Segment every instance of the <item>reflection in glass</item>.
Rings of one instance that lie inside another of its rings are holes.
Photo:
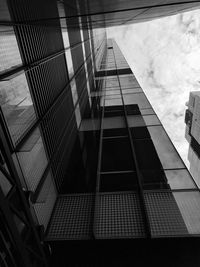
[[[100,123],[99,119],[84,119],[81,121],[80,130],[81,131],[92,131],[99,130],[100,128]]]
[[[188,169],[178,169],[180,170],[174,169],[176,170],[165,170],[165,174],[169,185],[170,185],[171,189],[183,189],[196,188],[196,187],[193,181],[191,176],[187,170]]]
[[[115,94],[117,95],[107,95],[105,98],[106,100],[111,99],[116,99],[120,98],[121,100],[121,95],[119,94]]]
[[[61,30],[63,39],[64,47],[65,49],[68,48],[65,52],[69,77],[70,80],[74,75],[74,71],[73,66],[71,53],[70,46],[69,38],[68,33],[66,21],[65,17],[66,17],[64,5],[62,2],[57,2],[59,15],[59,16],[64,18],[60,19]]]
[[[16,39],[13,27],[7,26],[0,26],[0,72],[11,69],[18,65],[21,65],[22,63]]]
[[[34,208],[38,221],[40,225],[44,225],[45,230],[46,230],[53,208],[54,207],[57,195],[57,194],[51,173],[50,172],[47,176],[42,189],[41,190],[38,198],[35,204],[34,203]]]
[[[143,93],[137,93],[139,94],[135,93],[137,94],[131,94],[123,95],[124,101],[126,106],[127,105],[132,104],[136,104],[138,105],[140,109],[145,108],[151,108],[151,107],[146,97]]]
[[[127,118],[129,127],[142,127],[146,126],[143,118],[141,115],[131,115],[127,116]]]
[[[176,201],[181,213],[186,226],[189,233],[192,234],[200,234],[200,193],[196,191],[191,191],[193,192],[174,192],[173,195]]]
[[[15,144],[19,139],[29,128],[33,123],[35,121],[36,117],[33,104],[29,90],[28,85],[25,74],[24,73],[10,80],[6,81],[0,81],[0,102],[2,109],[4,115],[7,123],[10,134]]]
[[[75,79],[73,78],[70,83],[72,96],[73,101],[74,105],[76,105],[78,98],[78,94],[77,90],[76,83]]]
[[[143,120],[144,118],[145,123],[147,126],[154,125],[161,125],[160,121],[159,121],[157,116],[155,115],[146,115],[148,116],[143,116]]]
[[[173,193],[168,191],[163,191],[161,192],[157,191],[155,192],[145,192],[145,204],[147,208],[147,211],[151,229],[151,233],[153,237],[177,236],[188,235],[188,228],[182,215],[181,208],[179,204],[176,200]]]
[[[162,126],[149,126],[148,129],[157,152],[161,162],[164,169],[168,169],[185,168],[185,167],[178,154],[167,135]]]
[[[74,72],[72,59],[71,50],[69,49],[68,48],[65,52],[65,53],[67,64],[68,71],[69,77],[70,80],[74,75]]]
[[[112,78],[114,77],[107,77],[106,80],[106,85],[105,83],[106,88],[110,87],[119,88],[119,82],[117,78],[117,77]]]
[[[122,105],[122,99],[120,98],[116,99],[106,99],[105,102],[105,106],[113,106]],[[101,107],[102,105],[104,103],[101,103]]]
[[[13,214],[13,218],[16,225],[18,231],[21,236],[24,237],[25,233],[26,229],[27,231],[27,226],[25,224],[21,219],[19,216],[14,213]]]
[[[112,129],[121,128],[125,128],[125,124],[124,117],[117,116],[115,117],[108,117],[103,119],[103,129]]]
[[[106,96],[113,95],[120,95],[120,90],[106,90],[105,93]]]
[[[78,103],[75,110],[75,114],[77,125],[78,130],[81,122],[81,118],[80,107]]]
[[[4,174],[0,171],[0,185],[1,189],[6,197],[6,195],[7,195],[12,187],[11,183],[10,183]]]
[[[138,93],[142,92],[142,89],[138,87],[138,88],[124,89],[122,87],[122,93],[125,94],[129,94]]]
[[[47,159],[44,147],[39,128],[36,128],[32,134],[29,138],[24,144],[20,150],[17,154],[22,171],[23,172],[26,183],[29,190],[34,191],[36,188],[47,165]]]
[[[140,109],[141,114],[144,115],[152,115],[156,113],[152,110],[154,109],[149,108],[147,109]]]

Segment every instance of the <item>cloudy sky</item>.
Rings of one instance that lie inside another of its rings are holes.
[[[121,27],[108,29],[108,37],[115,39],[120,47],[139,82],[164,126],[174,144],[187,166],[189,166],[187,159],[188,144],[185,138],[185,128],[184,119],[186,107],[185,104],[189,99],[189,91],[200,91],[200,10],[196,10],[173,16],[159,19],[153,21]]]

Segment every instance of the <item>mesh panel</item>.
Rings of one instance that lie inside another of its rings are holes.
[[[47,179],[48,182],[46,182],[47,184],[50,182],[50,186],[48,188],[48,192],[45,192],[45,197],[45,199],[40,199],[44,201],[34,204],[34,208],[36,215],[38,219],[39,224],[40,224],[44,225],[45,229],[46,230],[54,205],[56,201],[57,194],[54,184],[51,179],[51,177],[50,175]],[[40,194],[44,193],[43,189]],[[48,181],[49,179],[50,181]]]
[[[139,202],[138,195],[135,193],[124,193],[118,192],[120,193],[113,193],[101,194],[100,197],[98,214],[97,218],[97,222],[96,237],[100,239],[107,238],[131,238],[144,237],[145,233]]]
[[[92,232],[91,222],[92,214],[92,208],[94,201],[94,194],[75,194],[73,195],[66,195],[59,198],[56,205],[54,213],[52,217],[47,237],[48,240],[73,239],[90,239]]]
[[[185,224],[181,214],[179,208],[173,195],[171,192],[148,192],[150,193],[145,193],[145,201],[148,213],[151,229],[152,236],[175,236],[188,234],[188,232]]]

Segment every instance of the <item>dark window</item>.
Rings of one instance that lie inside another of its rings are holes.
[[[113,191],[127,191],[132,190],[136,188],[136,183],[137,179],[136,174],[135,172],[123,172],[121,173],[113,173],[101,174],[101,180],[100,187],[100,191],[108,192],[108,191],[112,192]]]
[[[115,129],[105,129],[103,132],[103,137],[122,136],[126,136],[127,134],[127,129],[125,128],[117,128]]]
[[[140,169],[144,169],[142,170],[149,169],[161,169],[161,164],[155,149],[153,144],[151,140],[137,140],[135,141],[134,142],[136,150],[137,158],[137,159],[139,163]]]
[[[118,171],[129,170],[133,170],[134,168],[130,146],[128,138],[116,138],[112,139],[104,139],[103,141],[102,154],[102,162],[101,171]]]
[[[136,104],[132,104],[134,105],[126,105],[125,108],[126,106],[127,115],[141,115],[141,113],[139,109],[139,106]]]
[[[150,135],[148,130],[147,127],[133,127],[135,128],[130,128],[132,137],[134,139],[150,139]]]
[[[192,137],[191,142],[191,146],[195,153],[197,154],[198,158],[200,158],[200,146],[196,140]]]

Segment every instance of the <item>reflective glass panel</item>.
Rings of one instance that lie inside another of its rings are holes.
[[[142,127],[146,126],[146,125],[142,116],[140,115],[129,115],[128,117],[127,115],[128,123],[129,127]]]
[[[168,184],[170,185],[171,189],[183,189],[196,188],[195,184],[194,183],[190,174],[187,169],[181,169],[177,170],[177,169],[175,170],[165,170],[165,174],[167,179]]]
[[[161,162],[164,169],[168,169],[185,168],[185,166],[180,158],[180,157],[175,149],[165,131],[162,126],[149,126],[148,129],[152,140],[156,149],[156,150]]]
[[[200,193],[196,191],[191,191],[193,192],[174,192],[173,195],[179,208],[185,224],[189,233],[192,234],[200,234],[200,211],[199,213],[200,207]]]
[[[36,116],[33,104],[29,90],[28,85],[25,74],[24,73],[10,80],[0,82],[0,92],[1,98],[0,102],[2,109],[4,115],[7,123],[10,134],[15,144],[19,140],[22,135],[26,132],[36,119]]]
[[[120,96],[120,90],[106,90],[105,93],[106,96],[113,95],[118,95],[119,94]]]
[[[4,26],[0,26],[0,72],[11,69],[18,65],[21,65],[22,63],[16,39],[13,27]]]
[[[81,131],[88,131],[99,130],[100,128],[100,120],[98,119],[84,119],[81,121],[80,130]]]
[[[152,110],[154,109],[148,108],[150,109],[140,109],[141,114],[144,115],[152,115],[156,113]]]
[[[76,83],[75,79],[73,78],[70,83],[72,96],[73,102],[75,106],[76,104],[76,103],[78,99],[78,94],[77,90]]]
[[[136,104],[138,105],[140,109],[145,108],[151,108],[150,104],[147,99],[145,95],[143,93],[140,93],[136,94],[131,94],[123,95],[124,100],[125,104],[125,105],[130,104]]]
[[[103,119],[103,129],[121,128],[124,128],[125,126],[125,124],[124,117],[119,117],[115,116],[117,117],[108,117]]]
[[[75,114],[77,125],[78,130],[81,122],[81,116],[79,104],[77,104],[75,111]]]
[[[46,230],[50,217],[56,201],[57,194],[53,180],[51,175],[50,172],[47,176],[47,177],[42,188],[37,201],[34,205],[34,209],[39,223],[40,225],[44,225],[45,230]]]
[[[183,192],[185,191],[177,192],[164,191],[160,192],[158,191],[156,192],[145,192],[145,202],[147,209],[149,219],[150,223],[151,231],[153,237],[178,236],[182,236],[194,234],[200,234],[200,212],[199,214],[200,206],[200,193],[196,191],[191,191]]]
[[[23,172],[26,183],[29,190],[34,191],[36,188],[47,165],[47,159],[44,147],[39,128],[36,128],[32,134],[29,138],[24,144],[20,150],[17,154],[22,171]]]
[[[120,98],[116,99],[106,99],[105,102],[105,106],[113,106],[122,105],[122,99]]]
[[[107,100],[112,99],[116,99],[120,98],[121,100],[121,95],[119,94],[115,94],[117,95],[107,95],[105,99]]]
[[[142,89],[138,87],[139,88],[126,89],[122,88],[122,93],[125,94],[129,94],[138,93],[142,92]]]
[[[0,185],[1,189],[6,197],[6,195],[7,195],[12,187],[11,183],[9,181],[3,173],[4,172],[0,171]]]
[[[155,115],[145,115],[147,116],[143,116],[143,118],[145,122],[145,123],[147,126],[154,125],[161,125],[160,121],[159,121],[157,116]]]

